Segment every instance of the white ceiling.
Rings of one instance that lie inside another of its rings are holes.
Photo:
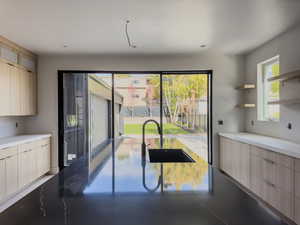
[[[207,45],[206,49],[215,49],[230,53],[244,53],[262,44],[296,24],[300,18],[300,0],[294,0],[105,0],[0,0],[0,34],[39,54],[156,54],[188,54],[203,51],[199,46],[203,44]],[[127,19],[131,20],[129,31],[132,42],[137,45],[136,49],[129,48],[127,42],[125,34],[125,23]],[[63,45],[69,45],[65,49]]]

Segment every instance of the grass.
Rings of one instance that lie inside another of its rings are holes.
[[[169,123],[167,123],[163,125],[163,133],[166,134],[188,134],[190,133],[177,126]],[[142,134],[142,124],[125,124],[125,126],[124,128],[125,134]],[[151,124],[147,124],[146,129],[146,133],[149,134],[158,134],[157,131],[156,126],[157,125],[149,123]]]

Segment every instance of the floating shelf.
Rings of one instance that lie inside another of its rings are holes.
[[[247,103],[245,104],[240,104],[236,106],[239,108],[254,108],[257,106],[255,104]]]
[[[238,90],[246,90],[255,89],[256,88],[255,84],[244,84],[235,88]]]
[[[268,81],[277,81],[277,80],[281,82],[285,82],[286,81],[298,79],[300,80],[300,70],[297,70],[283,74],[281,74],[281,75],[269,78]]]
[[[271,101],[267,103],[270,105],[287,105],[296,104],[300,104],[300,98],[296,99],[291,99],[285,100]]]

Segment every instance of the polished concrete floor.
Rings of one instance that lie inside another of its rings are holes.
[[[0,214],[0,225],[40,225],[45,224],[58,225],[62,224],[69,225],[91,225],[95,224],[116,225],[149,225],[191,225],[195,224],[208,225],[217,225],[221,224],[232,225],[277,225],[285,223],[262,204],[243,191],[233,183],[223,174],[216,169],[209,166],[201,156],[194,155],[192,151],[186,148],[175,140],[169,140],[172,147],[181,147],[197,162],[193,164],[179,163],[164,164],[162,168],[159,164],[146,164],[147,174],[142,173],[139,145],[135,140],[124,140],[115,154],[109,154],[103,150],[94,159],[96,166],[91,161],[83,160],[79,161],[60,173]],[[155,189],[160,174],[163,178],[163,184]],[[149,191],[143,184],[143,174],[149,188],[154,191]],[[148,140],[152,145],[156,145],[156,140]]]

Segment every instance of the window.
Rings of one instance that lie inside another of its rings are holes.
[[[258,81],[257,85],[258,89],[258,120],[267,121],[280,121],[280,106],[277,104],[268,104],[271,102],[280,100],[280,81],[268,81],[269,78],[279,75],[280,68],[279,59],[279,55],[268,60],[258,64],[258,77],[257,81]]]

